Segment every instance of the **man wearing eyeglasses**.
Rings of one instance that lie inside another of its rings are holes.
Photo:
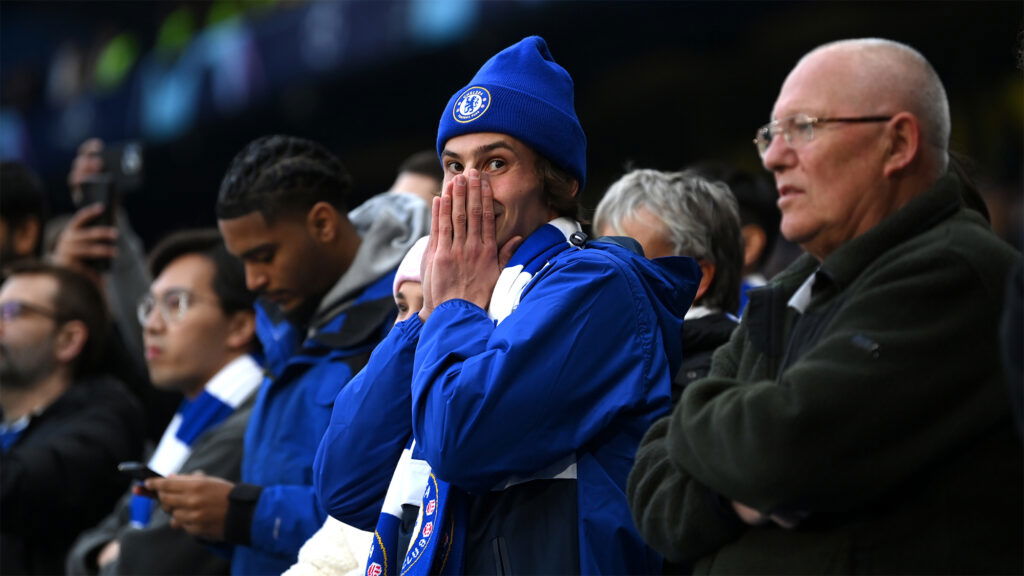
[[[246,289],[243,266],[228,253],[216,229],[188,230],[170,235],[153,249],[150,266],[154,280],[138,307],[150,379],[156,387],[181,393],[185,398],[147,463],[149,468],[162,475],[201,473],[237,482],[239,476],[243,437],[262,372],[250,354],[257,350],[253,305],[254,295]],[[137,491],[126,495],[106,518],[79,538],[67,559],[67,574],[228,574],[230,562],[187,533],[174,529],[170,516],[159,509],[153,494]]]
[[[633,514],[646,540],[670,560],[696,563],[695,573],[1021,573],[1024,568],[1024,470],[1020,442],[1014,437],[997,343],[997,327],[1007,272],[1018,255],[993,234],[978,207],[979,198],[948,168],[949,114],[944,87],[929,63],[912,48],[886,40],[851,40],[826,45],[805,56],[786,79],[771,115],[775,119],[757,132],[756,147],[778,187],[782,234],[807,252],[764,288],[751,292],[749,308],[731,340],[715,356],[710,375],[688,387],[673,414],[653,425],[644,438],[628,485]]]
[[[139,458],[143,449],[144,425],[141,406],[120,382],[97,372],[109,322],[104,301],[98,289],[89,279],[75,272],[47,264],[28,262],[14,265],[0,291],[0,475],[0,574],[62,574],[65,554],[79,532],[100,520],[126,488],[129,480],[116,471],[118,462]]]

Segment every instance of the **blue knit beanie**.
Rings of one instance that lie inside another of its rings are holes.
[[[496,54],[483,65],[468,85],[453,95],[442,114],[438,129],[437,150],[439,157],[449,139],[464,134],[490,132],[510,135],[525,143],[537,153],[576,178],[582,191],[586,175],[586,138],[575,112],[573,82],[567,71],[554,61],[544,39],[538,36],[530,36]]]

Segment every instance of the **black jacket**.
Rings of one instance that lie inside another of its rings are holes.
[[[79,532],[94,525],[108,513],[128,485],[129,479],[116,470],[120,461],[139,459],[143,451],[144,435],[144,419],[140,405],[122,384],[112,379],[101,378],[74,382],[68,391],[42,413],[33,417],[23,434],[7,453],[0,454],[0,574],[63,574],[65,555]]]
[[[712,356],[717,349],[728,341],[737,324],[733,317],[723,312],[716,312],[697,318],[685,320],[683,327],[683,362],[673,381],[672,390],[672,401],[675,406],[683,391],[688,384],[707,375],[710,369]]]

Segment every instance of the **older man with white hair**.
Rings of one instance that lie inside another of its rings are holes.
[[[1006,275],[1018,254],[994,235],[983,216],[970,207],[978,201],[948,167],[949,114],[945,91],[932,66],[914,49],[888,40],[860,39],[827,44],[806,55],[786,78],[768,123],[757,132],[755,141],[764,165],[776,177],[782,234],[807,252],[767,286],[751,293],[749,308],[729,343],[715,355],[710,375],[687,388],[673,414],[655,423],[642,441],[628,487],[634,517],[646,540],[669,559],[694,563],[699,573],[1021,573],[1024,568],[1024,464],[1019,440],[1014,437],[997,343],[997,328]]]

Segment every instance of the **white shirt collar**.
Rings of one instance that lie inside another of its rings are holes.
[[[794,309],[801,314],[803,314],[810,302],[813,288],[817,275],[817,271],[809,276],[790,298],[787,304],[789,307]]]

